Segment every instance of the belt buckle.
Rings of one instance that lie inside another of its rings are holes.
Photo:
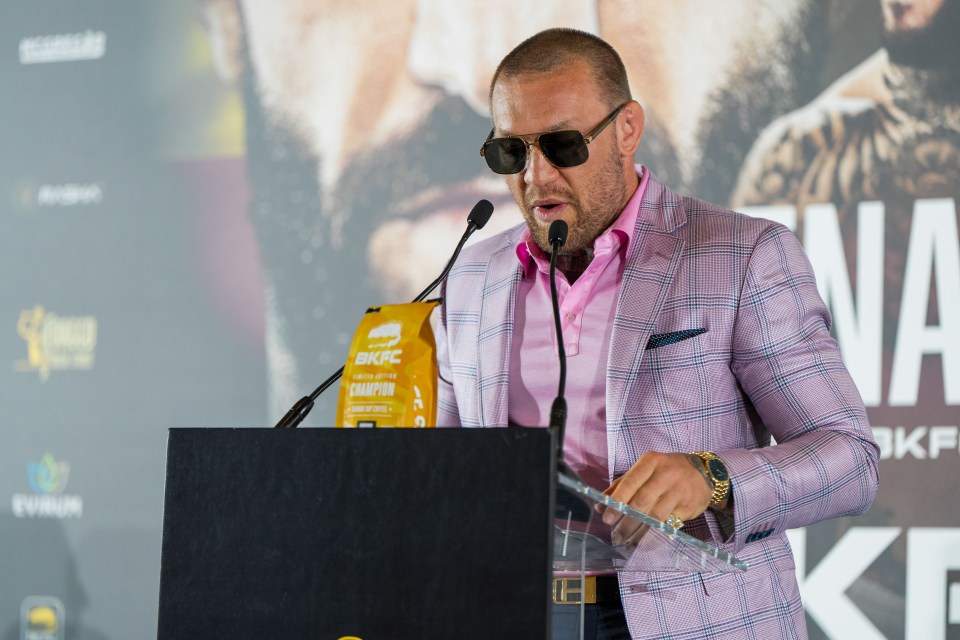
[[[596,589],[596,576],[586,576],[582,578],[553,578],[553,604],[570,604],[574,605],[585,604],[596,604],[597,600]]]

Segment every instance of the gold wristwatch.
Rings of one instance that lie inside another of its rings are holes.
[[[703,463],[706,474],[712,483],[713,487],[713,493],[708,506],[716,506],[722,503],[727,496],[730,488],[730,480],[727,468],[723,461],[713,453],[708,451],[698,451],[691,454],[698,457]]]

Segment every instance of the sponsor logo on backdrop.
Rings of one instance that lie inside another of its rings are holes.
[[[43,207],[68,207],[80,205],[87,205],[100,204],[104,198],[101,186],[96,183],[81,184],[77,183],[67,183],[65,184],[45,184],[40,186],[37,192],[36,201],[37,205]]]
[[[49,453],[44,453],[39,462],[28,461],[27,466],[28,481],[33,494],[14,494],[12,498],[12,513],[19,518],[53,518],[57,519],[80,518],[83,513],[83,497],[64,494],[69,479],[70,467],[66,461],[58,461]]]
[[[21,38],[19,45],[19,60],[22,65],[31,64],[50,63],[95,60],[102,58],[105,54],[107,37],[103,31],[87,30],[83,32],[35,36]]]
[[[960,624],[960,582],[956,581],[960,564],[960,528],[934,527],[853,527],[849,528],[816,565],[808,569],[806,559],[807,531],[803,529],[788,530],[787,534],[794,552],[798,582],[806,611],[828,638],[885,638],[872,620],[879,607],[889,606],[889,599],[863,600],[859,606],[845,593],[861,576],[871,583],[875,594],[883,594],[886,585],[876,582],[876,576],[864,575],[870,567],[898,538],[905,537],[907,554],[904,634],[895,637],[917,640],[952,637],[947,635],[948,627]]]
[[[50,596],[29,596],[22,601],[21,608],[21,640],[64,640],[65,614],[63,603],[57,598]]]
[[[63,316],[49,311],[38,305],[30,309],[21,311],[17,324],[17,332],[26,344],[27,358],[13,362],[14,370],[18,372],[36,372],[42,381],[46,381],[54,370],[89,370],[94,366],[97,337],[97,319],[93,316]]]
[[[900,313],[891,347],[893,356],[889,386],[885,398],[883,391],[883,340],[885,316],[883,312],[884,288],[891,285],[885,278],[884,230],[886,211],[883,202],[862,202],[858,203],[857,268],[852,278],[847,265],[837,208],[831,204],[809,205],[805,208],[805,225],[802,243],[813,268],[821,294],[831,307],[834,327],[843,358],[867,406],[916,407],[918,402],[923,358],[939,356],[945,405],[960,405],[960,304],[960,234],[957,230],[957,203],[951,198],[915,200],[908,246],[903,256],[905,276],[898,292]],[[797,227],[798,211],[793,204],[743,208],[745,213],[777,221],[792,229]],[[927,312],[936,300],[937,319],[928,323]]]
[[[960,428],[955,425],[938,425],[934,426],[919,426],[910,428],[901,426],[894,427],[876,426],[872,428],[874,437],[880,449],[880,459],[894,459],[898,460],[906,458],[924,460],[935,460],[946,454],[955,455],[960,454]]]

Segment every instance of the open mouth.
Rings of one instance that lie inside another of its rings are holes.
[[[535,201],[532,208],[538,217],[545,219],[552,219],[558,216],[567,204],[563,202],[550,200],[543,200],[539,201]]]

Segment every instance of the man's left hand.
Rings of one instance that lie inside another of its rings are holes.
[[[702,514],[708,507],[712,494],[712,489],[704,474],[688,454],[676,453],[647,452],[622,476],[616,479],[604,493],[663,522],[672,514],[684,521],[692,520]],[[629,523],[619,522],[623,515],[611,508],[605,508],[603,518],[604,523],[612,526],[616,524],[612,532],[614,541],[625,541],[635,536],[633,532],[619,529],[630,529]]]

